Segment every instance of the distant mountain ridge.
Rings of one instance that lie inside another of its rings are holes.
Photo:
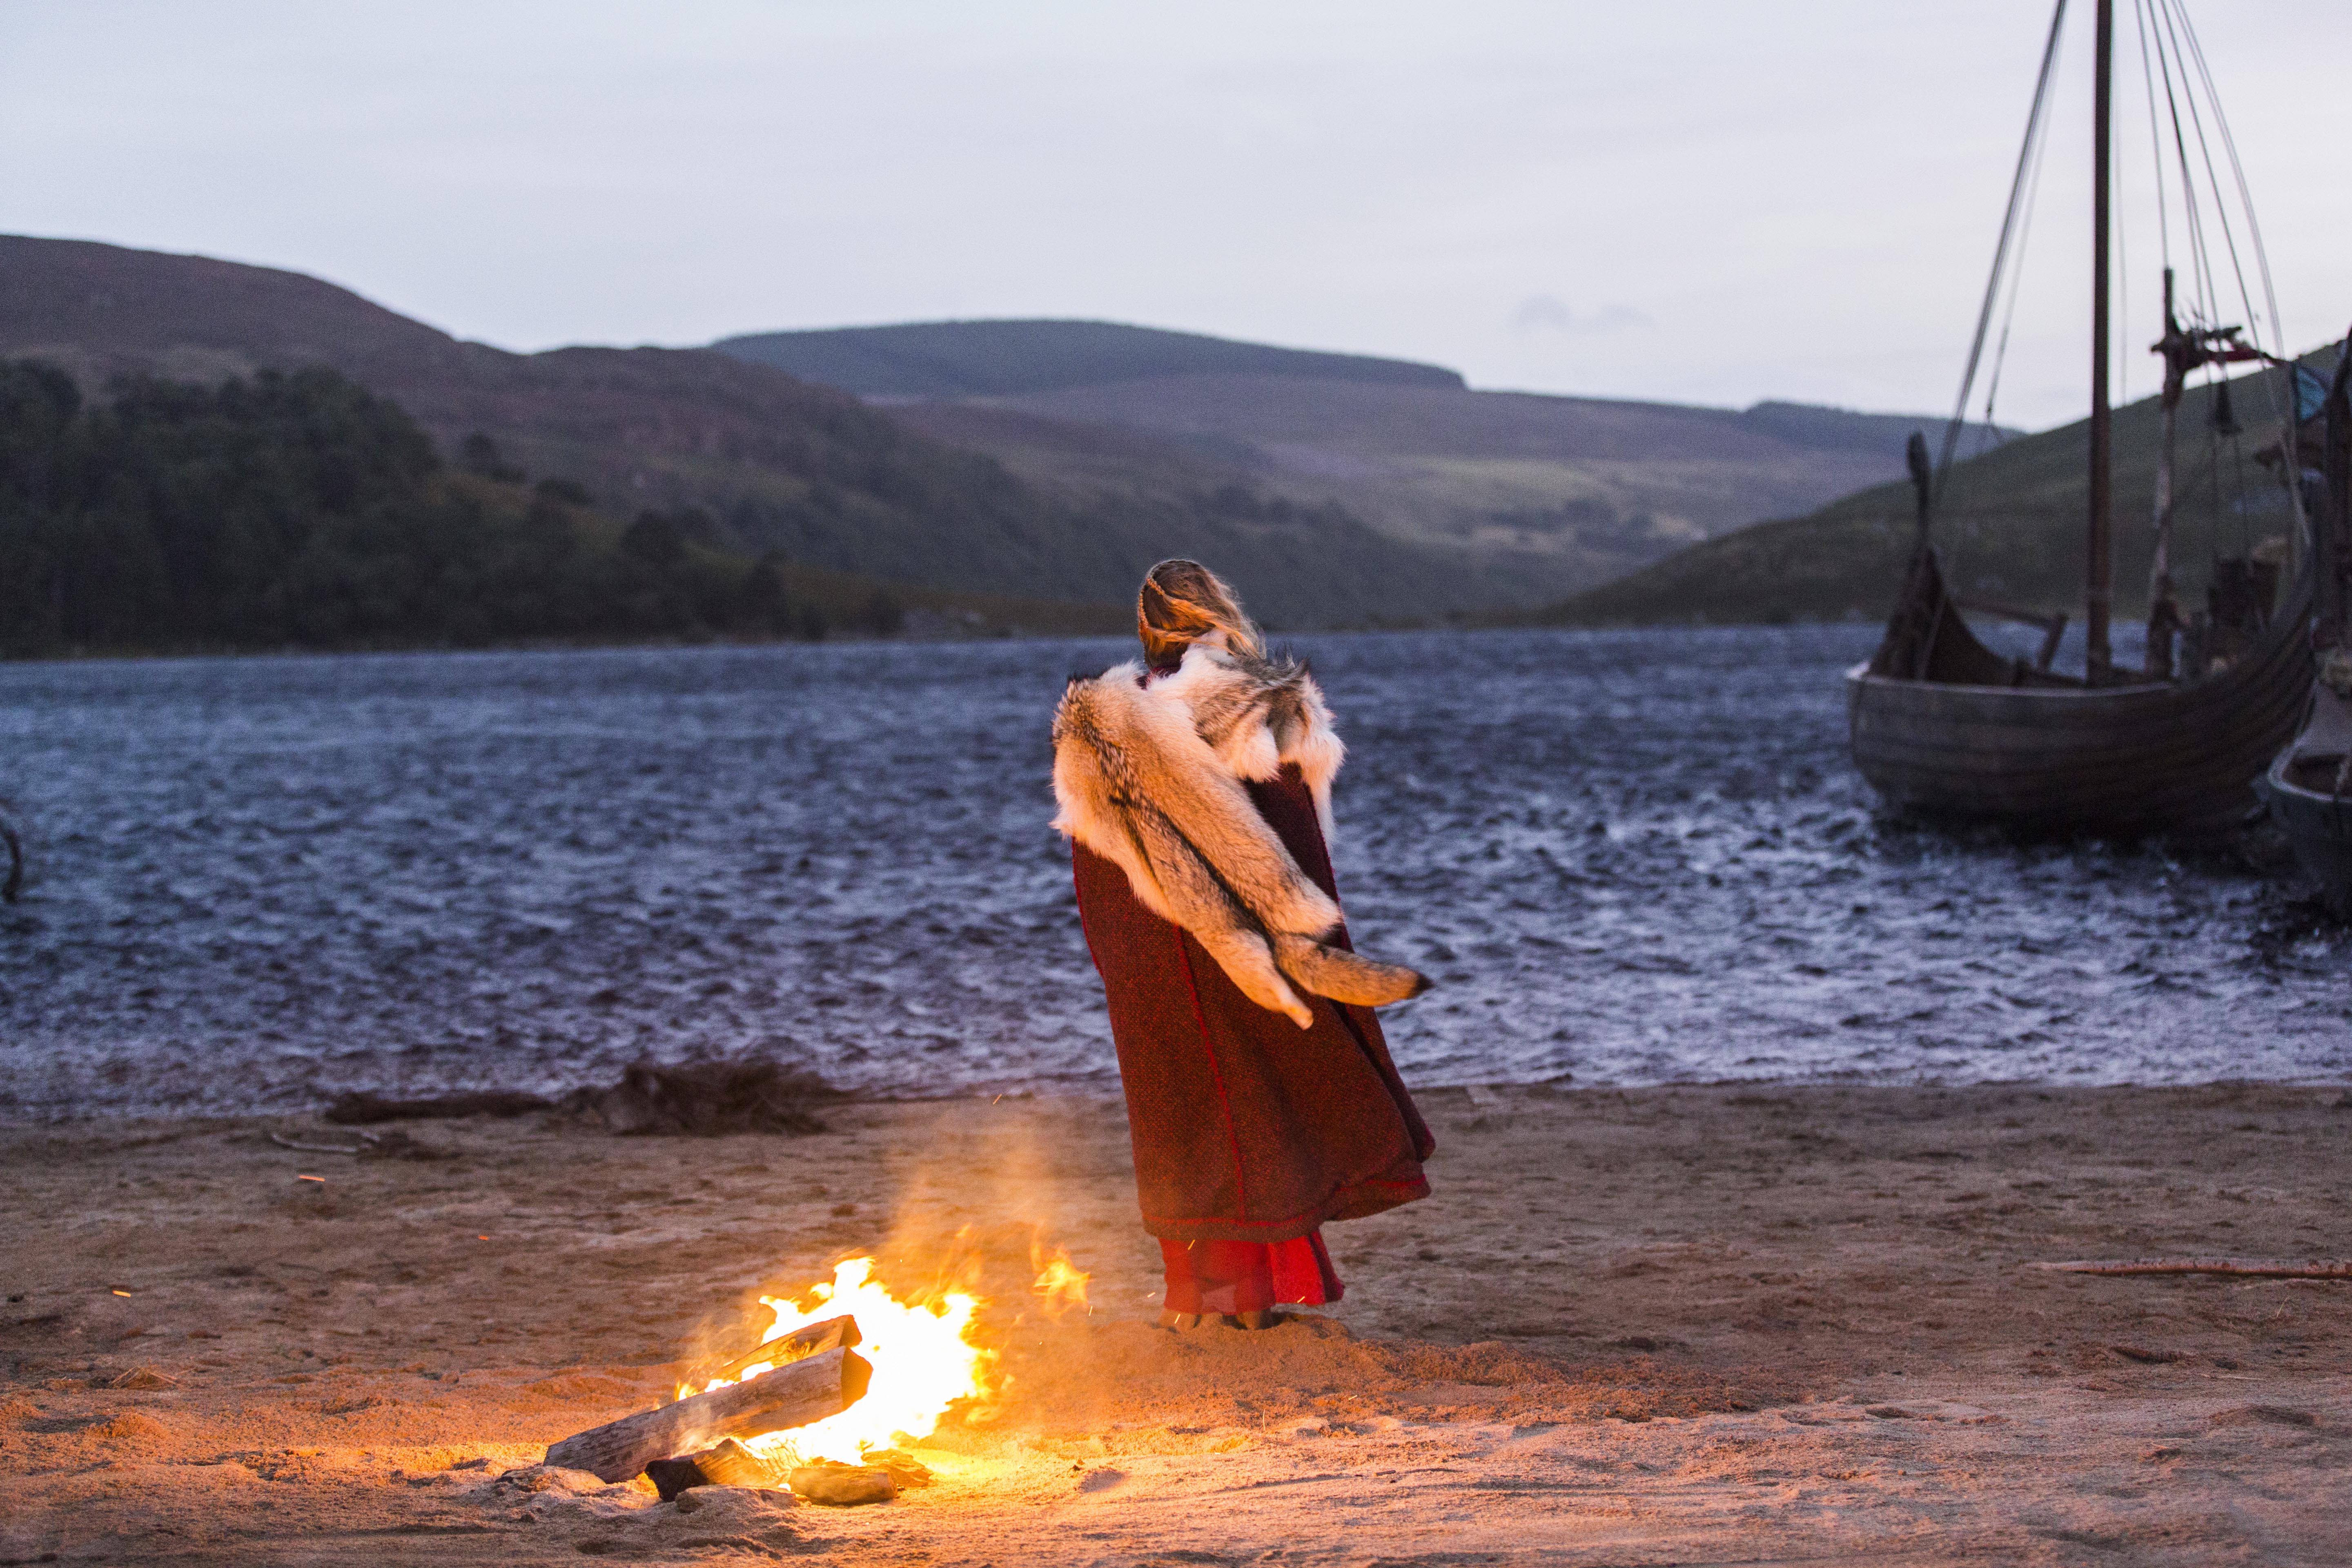
[[[1678,549],[1769,517],[1795,514],[1901,473],[1905,438],[1940,419],[1769,401],[1741,409],[1470,389],[1456,373],[1405,362],[1288,350],[1105,322],[1006,319],[760,335],[723,339],[714,347],[858,394],[909,429],[996,458],[1024,481],[1080,509],[1166,506],[1185,497],[1256,491],[1312,510],[1336,509],[1451,567],[1449,577],[1486,605],[1529,605],[1633,572]]]
[[[1899,473],[1902,437],[1917,419],[1769,403],[1740,410],[1470,390],[1452,370],[1368,356],[1322,353],[1099,322],[943,323],[729,339],[729,350],[575,347],[522,355],[454,338],[322,280],[277,269],[77,241],[0,236],[0,354],[58,363],[92,395],[125,373],[210,383],[262,370],[326,365],[401,405],[447,454],[478,431],[531,476],[578,482],[607,515],[702,513],[697,538],[714,549],[941,590],[1117,606],[1152,560],[1183,554],[1213,563],[1275,626],[1406,624],[1552,603],[1763,517],[1795,515]],[[781,336],[837,356],[833,374],[870,386],[941,385],[1025,390],[870,395],[803,379],[740,351]]]
[[[1915,531],[1913,489],[1902,481],[1859,491],[1806,515],[1763,522],[1699,544],[1522,618],[1523,623],[1569,625],[1725,624],[1884,617],[1902,588]],[[2088,482],[2088,421],[1992,445],[1958,464],[1945,481],[1934,531],[1948,584],[1969,600],[2081,618]],[[2238,555],[2290,528],[2292,503],[2254,455],[2278,427],[2257,374],[2233,381],[2229,423],[2249,426],[2231,446],[2216,437],[2213,387],[2191,386],[2182,400],[2172,571],[2185,604],[2199,604],[2215,557]],[[2114,421],[2113,576],[2115,614],[2122,620],[2145,616],[2153,543],[2150,518],[2162,422],[2159,400],[2152,396],[2116,408]],[[2333,372],[2332,348],[2305,361]]]
[[[1750,405],[1737,416],[1745,426],[1826,449],[1899,454],[1911,433],[1920,429],[1938,436],[1948,421],[1943,416],[1865,413],[1828,405],[1767,400]],[[2004,427],[1990,427],[1971,426],[1971,435],[1979,441],[1988,436],[2001,440],[2012,439],[2022,432]]]
[[[209,384],[263,369],[325,365],[397,402],[449,454],[478,431],[531,475],[578,481],[611,513],[698,509],[709,515],[709,542],[752,557],[772,550],[809,567],[974,594],[1113,605],[1131,603],[1135,582],[1154,560],[1180,553],[1218,562],[1272,623],[1294,626],[1419,619],[1476,606],[1486,593],[1459,560],[1381,535],[1339,507],[1300,504],[1251,484],[1174,487],[1144,494],[1076,497],[1023,479],[988,455],[937,441],[843,393],[709,349],[568,348],[525,355],[457,339],[319,279],[282,270],[82,241],[0,236],[0,355],[54,363],[95,394],[116,375],[142,374]]]
[[[949,398],[1013,395],[1176,375],[1284,376],[1325,381],[1463,388],[1460,374],[1433,365],[1355,354],[1289,349],[1201,334],[1088,320],[990,319],[752,333],[720,339],[711,348],[868,398]]]

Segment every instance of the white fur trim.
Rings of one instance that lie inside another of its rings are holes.
[[[1235,778],[1265,783],[1277,777],[1285,764],[1297,764],[1312,796],[1327,847],[1336,837],[1330,788],[1347,753],[1320,687],[1310,676],[1302,676],[1296,684],[1305,721],[1283,723],[1278,733],[1262,707],[1255,710],[1216,748],[1219,759]],[[1189,647],[1177,671],[1150,679],[1149,690],[1183,703],[1189,710],[1216,702],[1244,679],[1233,657],[1217,642],[1203,639]],[[1118,668],[1129,671],[1136,668],[1131,662]]]
[[[1286,763],[1299,766],[1328,835],[1328,786],[1344,755],[1319,691],[1297,664],[1274,664],[1195,645],[1174,674],[1148,681],[1132,662],[1069,684],[1055,720],[1055,828],[1121,868],[1139,903],[1192,935],[1249,999],[1308,1028],[1314,1016],[1291,984],[1352,1005],[1379,1005],[1419,994],[1427,980],[1411,970],[1330,946],[1325,941],[1341,923],[1337,901],[1307,875],[1252,801],[1244,784],[1276,778]]]

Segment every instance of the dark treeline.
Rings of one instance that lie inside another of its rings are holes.
[[[702,514],[644,512],[626,525],[600,514],[579,485],[551,479],[530,488],[485,437],[468,440],[454,470],[401,408],[328,370],[269,373],[210,387],[142,379],[117,383],[108,402],[86,401],[65,373],[39,362],[0,362],[0,652],[23,657],[77,650],[476,646],[523,640],[622,640],[719,635],[822,637],[831,626],[874,635],[895,631],[904,611],[886,590],[827,606],[787,590],[791,568],[776,557],[754,562],[711,546]]]

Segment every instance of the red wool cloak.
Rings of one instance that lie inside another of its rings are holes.
[[[1427,1195],[1422,1167],[1434,1142],[1394,1067],[1372,1009],[1306,996],[1314,1016],[1309,1029],[1248,1000],[1191,935],[1141,905],[1119,866],[1073,842],[1074,871],[1082,923],[1106,991],[1129,1110],[1144,1228],[1165,1240],[1279,1242],[1307,1236],[1326,1221],[1365,1216]],[[1310,791],[1295,764],[1272,782],[1245,784],[1255,805],[1308,878],[1336,900],[1335,881]],[[1343,930],[1332,944],[1349,946]]]

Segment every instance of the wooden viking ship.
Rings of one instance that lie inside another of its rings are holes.
[[[2323,476],[2314,531],[2316,595],[2310,629],[2313,645],[2326,651],[2303,728],[2277,755],[2258,787],[2290,842],[2299,867],[2336,916],[2352,919],[2352,334],[2347,334],[2318,420],[2317,452],[2308,453],[2309,440],[2299,443]]]
[[[2283,604],[2275,602],[2286,563],[2258,558],[2215,562],[2208,612],[2183,616],[2170,577],[2176,413],[2191,372],[2234,362],[2262,362],[2290,376],[2294,367],[2197,310],[2179,320],[2166,268],[2162,444],[2157,484],[2147,656],[2141,670],[2118,669],[2111,653],[2112,414],[2108,391],[2114,0],[2096,0],[2091,364],[2084,673],[2074,677],[2052,668],[2066,619],[1970,604],[1954,595],[1931,533],[1935,504],[1948,472],[2034,166],[2066,5],[2058,2],[1989,287],[1939,468],[1931,469],[1924,437],[1914,436],[1909,458],[1917,498],[1917,534],[1905,586],[1875,656],[1847,673],[1851,745],[1858,769],[1894,808],[1923,815],[1995,821],[2030,831],[2120,835],[2230,825],[2257,806],[2251,786],[2301,720],[2313,676],[2307,625],[2314,592],[2294,463],[2282,465],[2296,533],[2289,547],[2295,560]],[[1996,654],[1968,626],[1969,611],[2042,624],[2046,637],[2032,661]],[[2178,0],[2138,0],[2163,10],[2176,39],[2187,27]]]

